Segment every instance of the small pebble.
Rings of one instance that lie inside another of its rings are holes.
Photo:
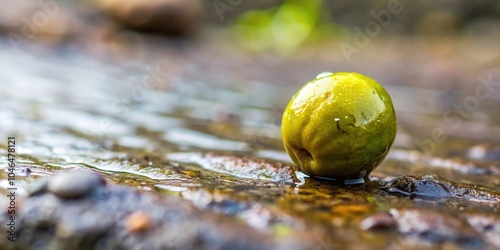
[[[132,232],[141,232],[146,230],[150,228],[152,223],[149,215],[142,211],[136,211],[128,216],[126,220],[126,227]]]
[[[32,171],[31,170],[30,168],[26,167],[21,169],[21,173],[19,175],[24,177],[28,177],[30,176]]]
[[[388,213],[379,213],[372,215],[362,220],[360,226],[362,230],[383,229],[395,228],[396,223],[395,219]]]
[[[484,160],[495,161],[500,159],[500,147],[496,146],[487,145],[483,145],[479,144],[481,145],[476,145],[472,147],[468,150],[468,156],[473,159]]]
[[[157,32],[178,35],[184,35],[192,33],[199,26],[202,14],[202,1],[198,0],[151,0],[147,1],[125,0],[93,0],[95,6],[104,13],[126,27],[132,28],[137,30]]]
[[[45,193],[47,190],[47,179],[45,178],[40,178],[42,179],[38,179],[28,186],[28,194],[30,197],[36,195]]]
[[[476,244],[482,244],[482,240],[478,232],[474,230],[470,224],[461,217],[449,211],[441,211],[432,209],[414,208],[405,208],[397,209],[393,208],[388,212],[395,218],[397,230],[402,234],[420,238],[423,240],[434,242],[442,242],[449,241]]]
[[[49,179],[47,186],[47,190],[61,198],[67,199],[78,198],[90,193],[95,187],[106,184],[105,183],[104,179],[98,174],[92,172],[84,171],[76,171],[78,172],[73,172],[59,175]]]

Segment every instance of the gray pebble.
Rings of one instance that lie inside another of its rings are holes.
[[[47,189],[47,179],[45,178],[42,178],[38,179],[28,186],[28,194],[31,198],[31,196],[36,196],[36,195],[45,193]]]
[[[49,179],[47,186],[47,190],[52,193],[61,198],[69,199],[74,198],[78,198],[83,196],[91,192],[95,187],[104,185],[105,183],[104,179],[98,174],[92,172],[84,171],[77,171],[75,172],[67,173],[56,176]]]
[[[425,208],[405,208],[397,209],[393,208],[389,211],[396,221],[396,226],[399,232],[406,235],[416,236],[422,239],[434,242],[439,242],[450,241],[468,243],[482,244],[482,239],[467,221],[453,213]]]

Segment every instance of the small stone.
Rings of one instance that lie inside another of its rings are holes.
[[[418,209],[412,208],[394,209],[394,208],[390,210],[390,214],[395,218],[397,228],[400,233],[416,237],[433,242],[440,242],[451,241],[456,242],[481,244],[482,240],[478,233],[462,218],[452,213],[439,211],[428,209]]]
[[[201,1],[197,0],[152,0],[148,1],[126,0],[92,0],[93,4],[104,13],[124,26],[132,29],[178,35],[185,35],[193,32],[200,23],[202,12]]]
[[[96,187],[105,184],[104,179],[98,174],[92,172],[82,171],[77,171],[56,176],[48,180],[47,190],[61,198],[69,199],[81,197],[89,193]]]
[[[500,201],[500,193],[492,189],[482,188],[474,185],[454,182],[441,178],[435,175],[418,176],[406,175],[394,179],[385,184],[383,189],[390,193],[394,193],[412,197],[419,197],[435,199],[441,199],[450,197],[462,199],[466,199],[471,201],[490,202],[494,202],[496,203]]]
[[[152,224],[151,219],[149,215],[142,211],[136,211],[128,216],[126,220],[126,226],[128,230],[135,233],[144,231],[150,228]]]
[[[396,222],[394,218],[388,213],[379,213],[372,215],[362,220],[360,226],[362,230],[383,229],[387,229],[394,228],[396,224]]]
[[[19,176],[28,177],[30,176],[32,172],[30,168],[28,167],[25,167],[21,168],[21,174],[20,172]]]
[[[28,194],[31,198],[31,196],[36,196],[36,195],[45,193],[47,190],[47,180],[46,178],[42,178],[35,181],[31,184],[28,187]]]

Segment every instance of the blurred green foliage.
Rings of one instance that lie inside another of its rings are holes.
[[[322,0],[312,0],[308,1],[298,0],[286,0],[280,6],[265,10],[257,10],[249,11],[242,15],[236,22],[233,28],[233,33],[240,44],[245,48],[249,50],[256,51],[270,50],[286,55],[294,51],[307,41],[318,40],[327,36],[335,36],[344,32],[344,29],[335,23],[325,21],[328,17],[328,12],[324,12],[324,4]]]

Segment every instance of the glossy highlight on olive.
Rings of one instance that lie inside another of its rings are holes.
[[[335,73],[323,72],[315,79],[306,84],[293,96],[284,113],[281,130],[284,146],[291,158],[298,166],[300,170],[312,177],[337,180],[347,184],[367,181],[370,173],[380,164],[387,154],[396,136],[397,125],[395,113],[391,98],[385,89],[374,80],[361,74],[352,72],[341,72]]]

